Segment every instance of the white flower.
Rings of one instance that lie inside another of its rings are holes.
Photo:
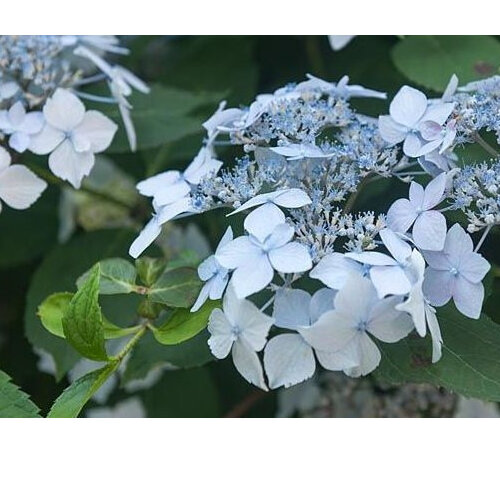
[[[405,269],[409,264],[409,259],[412,252],[410,245],[398,238],[392,230],[386,228],[379,233],[384,244],[387,249],[391,253],[392,257],[379,252],[375,252],[347,253],[346,256],[356,261],[369,266],[369,275],[372,282],[375,287],[380,298],[390,294],[399,295],[405,295],[411,290],[411,283],[409,278]]]
[[[379,299],[376,290],[369,280],[354,273],[342,289],[336,294],[334,302],[334,310],[323,314],[316,323],[309,327],[298,329],[309,344],[316,349],[318,360],[326,369],[335,370],[344,370],[346,374],[355,377],[368,374],[376,368],[380,362],[381,356],[379,349],[370,337],[369,333],[381,341],[390,343],[397,342],[411,332],[413,325],[410,316],[394,309],[401,302],[398,297]]]
[[[350,43],[353,38],[357,35],[328,35],[328,39],[331,47],[333,51],[338,51],[342,49]]]
[[[225,109],[226,101],[222,101],[219,105],[218,108],[214,114],[202,124],[207,132],[209,143],[213,142],[217,136],[221,131],[230,131],[241,127],[234,124],[241,121],[246,114],[246,111],[236,108]]]
[[[261,364],[257,353],[263,349],[270,329],[273,323],[273,319],[263,313],[252,303],[245,299],[238,299],[233,288],[230,286],[225,294],[223,302],[223,310],[215,309],[209,318],[208,329],[211,335],[208,343],[212,353],[217,359],[225,359],[231,351],[234,364],[238,371],[248,382],[257,386],[266,391],[267,389]]]
[[[309,204],[312,202],[309,196],[303,190],[295,188],[290,188],[288,189],[284,189],[269,193],[260,194],[254,197],[243,204],[236,210],[230,213],[229,215],[235,214],[250,208],[269,203],[285,208],[300,208]]]
[[[409,191],[409,199],[400,199],[395,201],[389,209],[387,215],[387,223],[390,229],[399,233],[404,233],[413,225],[412,235],[416,246],[423,250],[430,250],[437,251],[442,250],[446,234],[446,220],[443,214],[438,211],[432,209],[442,201],[448,178],[444,172],[434,179],[424,188],[416,182],[411,183]]]
[[[245,218],[244,226],[250,236],[241,236],[226,245],[221,249],[217,258],[220,264],[224,267],[235,270],[232,277],[232,281],[236,294],[240,297],[245,297],[263,289],[272,281],[275,270],[281,273],[298,273],[308,271],[312,266],[311,258],[305,246],[296,242],[291,242],[295,231],[290,225],[285,223],[285,216],[281,210],[273,204],[267,203],[254,211]]]
[[[319,280],[327,286],[335,290],[339,290],[344,287],[351,274],[355,273],[363,276],[367,276],[370,268],[370,266],[359,263],[342,253],[334,252],[323,257],[310,273],[310,277]]]
[[[209,297],[212,300],[216,300],[221,298],[227,285],[229,277],[229,270],[220,265],[217,259],[217,256],[222,248],[228,243],[233,240],[233,232],[231,227],[228,227],[217,248],[215,254],[210,256],[201,263],[198,268],[198,274],[200,279],[205,282],[195,303],[191,309],[191,313],[199,310]]]
[[[479,318],[484,297],[484,288],[481,282],[490,268],[490,264],[479,254],[474,252],[472,240],[459,224],[455,224],[447,233],[444,248],[438,252],[430,251],[423,254],[429,266],[426,270],[423,286],[424,294],[428,297],[431,304],[435,306],[445,305],[452,297],[457,308],[462,314],[475,319]]]
[[[32,138],[29,148],[33,153],[42,155],[49,154],[49,166],[52,172],[60,178],[69,182],[76,188],[80,187],[82,179],[89,174],[95,162],[95,154],[103,151],[110,145],[118,126],[99,111],[86,111],[82,102],[69,91],[62,89],[57,89],[53,96],[47,100],[43,112],[46,123],[41,132]]]
[[[270,388],[274,389],[281,386],[288,387],[299,383],[311,377],[315,373],[316,364],[313,348],[300,333],[285,333],[274,337],[267,343],[264,353],[264,364]],[[333,301],[336,292],[328,289],[321,289],[312,296],[308,293],[299,289],[281,289],[276,293],[274,305],[274,320],[276,326],[294,331],[301,327],[306,327],[316,322],[322,314],[333,309]]]
[[[11,159],[10,154],[0,145],[0,212],[2,207],[1,202],[2,201],[12,208],[17,209],[25,209],[29,207],[36,201],[47,186],[46,182],[39,178],[25,166],[17,164],[10,165]]]
[[[442,340],[441,333],[435,310],[429,303],[425,297],[422,288],[424,279],[425,267],[425,262],[423,256],[415,249],[410,257],[411,265],[411,270],[414,276],[415,281],[411,289],[408,297],[403,303],[396,305],[396,309],[400,311],[406,312],[411,315],[416,330],[421,337],[425,337],[428,327],[431,336],[433,353],[432,354],[432,362],[435,363],[441,358],[441,350]]]
[[[282,156],[285,156],[290,161],[298,160],[306,158],[327,158],[332,156],[336,153],[326,153],[319,147],[313,144],[288,144],[290,145],[283,146],[271,147],[270,150]]]
[[[6,134],[10,135],[9,142],[10,147],[21,154],[29,147],[32,136],[40,132],[44,124],[43,114],[40,112],[32,112],[26,113],[25,109],[21,101],[17,101],[9,110],[0,111],[0,130]]]
[[[379,116],[379,130],[382,138],[392,145],[403,142],[403,152],[410,157],[418,157],[426,154],[438,148],[442,143],[445,136],[450,139],[449,131],[446,131],[444,136],[436,140],[437,128],[441,132],[441,127],[446,121],[454,109],[454,103],[429,104],[426,96],[418,90],[408,86],[403,86],[398,92],[390,104],[390,115]],[[423,136],[429,130],[433,131],[433,141],[427,142]]]

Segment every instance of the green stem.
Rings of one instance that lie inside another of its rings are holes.
[[[111,363],[120,363],[124,358],[135,346],[143,336],[146,332],[149,324],[144,324],[140,329],[130,340],[120,352],[115,356],[109,358]]]
[[[493,147],[487,142],[476,132],[474,134],[474,138],[477,144],[478,144],[486,151],[490,154],[494,156],[499,156],[500,153]]]

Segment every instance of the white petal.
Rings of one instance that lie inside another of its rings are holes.
[[[389,251],[396,261],[400,263],[405,263],[410,256],[412,252],[410,245],[397,236],[393,231],[388,228],[384,228],[386,229],[381,230],[379,234],[385,246]]]
[[[327,286],[336,290],[341,289],[345,284],[350,274],[355,273],[361,274],[362,270],[362,266],[358,263],[346,258],[342,253],[333,253],[322,258],[321,260],[309,274],[311,278],[317,279],[324,283]]]
[[[481,282],[484,277],[490,269],[491,267],[488,261],[479,254],[477,253],[471,253],[463,256],[460,260],[459,271],[461,276],[462,276],[472,283],[477,283]]]
[[[190,193],[191,189],[188,183],[183,180],[184,179],[179,179],[176,183],[169,184],[155,192],[154,199],[155,203],[159,206],[165,206],[176,202],[186,197]]]
[[[356,35],[328,35],[329,42],[331,47],[334,51],[338,51],[344,48]]]
[[[484,298],[484,288],[481,282],[474,284],[459,276],[453,281],[453,299],[456,306],[459,311],[466,316],[474,319],[478,319],[481,313],[482,305]]]
[[[229,279],[229,275],[227,271],[224,273],[220,272],[213,277],[210,281],[210,287],[209,298],[212,300],[216,300],[221,298],[227,285]]]
[[[184,197],[173,203],[160,207],[158,211],[158,220],[161,225],[173,219],[179,215],[188,212],[192,212],[191,201],[189,197]]]
[[[219,359],[224,359],[229,353],[234,341],[234,335],[232,331],[232,326],[229,322],[221,309],[214,309],[210,316],[207,328],[211,335],[208,341],[208,344],[213,355]]]
[[[389,228],[396,232],[405,233],[416,219],[417,215],[415,208],[409,200],[405,199],[398,199],[392,204],[387,213],[387,224]]]
[[[377,266],[371,268],[369,272],[371,280],[377,291],[378,296],[382,298],[389,294],[400,295],[405,295],[411,290],[411,284],[404,270],[398,266]]]
[[[265,240],[263,246],[268,250],[275,249],[282,247],[288,243],[293,237],[294,231],[293,227],[286,223],[275,226],[273,231]]]
[[[370,339],[368,335],[364,334],[359,337],[360,363],[356,368],[345,370],[346,374],[353,377],[357,377],[367,375],[376,369],[379,364],[381,359],[381,355],[379,350],[375,343]]]
[[[438,270],[448,271],[454,266],[450,262],[447,254],[443,251],[425,251],[423,253],[428,264],[431,267]]]
[[[422,283],[419,281],[413,286],[411,291],[407,300],[396,305],[395,308],[399,311],[408,313],[411,317],[416,330],[421,337],[426,336],[426,314],[425,316],[426,305],[422,290]]]
[[[82,122],[73,130],[73,135],[76,140],[79,136],[83,136],[90,144],[90,150],[95,153],[101,152],[108,148],[110,145],[118,128],[117,125],[103,114],[97,111],[87,111],[84,116]]]
[[[426,250],[439,251],[443,249],[445,243],[446,233],[446,219],[443,214],[437,211],[432,210],[430,211],[422,212],[416,219],[413,228],[412,234],[415,244],[419,249]]]
[[[264,390],[268,391],[264,378],[263,370],[258,356],[250,347],[246,345],[240,339],[234,343],[232,350],[232,354],[234,365],[242,376],[250,383]]]
[[[310,304],[310,319],[311,323],[316,322],[322,314],[333,309],[334,305],[334,299],[336,295],[336,291],[328,288],[323,288],[314,293],[311,299]]]
[[[243,204],[235,210],[227,215],[230,216],[236,214],[248,209],[264,204],[268,203],[272,204],[273,193],[264,193],[255,196]]]
[[[273,317],[275,321],[275,325],[279,327],[294,330],[299,326],[309,326],[311,322],[310,313],[310,308],[311,298],[310,294],[303,290],[299,289],[281,288],[276,293],[274,303]],[[332,305],[333,308],[333,300]]]
[[[427,268],[425,272],[425,278],[423,284],[423,290],[424,294],[432,305],[437,306],[441,306],[447,303],[451,298],[453,290],[453,281],[455,279],[449,271],[436,270],[432,268]]]
[[[269,252],[269,260],[276,271],[284,273],[297,273],[304,272],[312,268],[312,261],[309,252],[305,246],[296,242],[291,242],[281,247],[273,249]]]
[[[212,158],[210,148],[203,146],[196,156],[184,172],[184,178],[193,185],[199,184],[202,179],[207,176],[216,174],[222,165],[222,162],[216,159]]]
[[[437,205],[442,201],[445,189],[446,188],[447,176],[444,172],[429,182],[424,191],[424,195],[423,199],[422,208],[424,210],[428,210],[435,207]]]
[[[424,200],[424,189],[422,185],[414,181],[410,182],[409,195],[409,200],[413,207],[417,210],[421,210]]]
[[[240,338],[243,338],[248,345],[255,351],[259,352],[263,349],[266,342],[269,331],[274,322],[274,319],[261,312],[257,306],[248,300],[243,300],[240,304],[236,324],[240,330]]]
[[[71,131],[82,122],[85,112],[85,107],[78,97],[66,90],[58,88],[52,97],[48,99],[43,109],[44,117],[49,124],[58,129],[67,132]]]
[[[422,121],[419,125],[418,129],[422,137],[426,141],[431,141],[441,138],[442,126],[437,123],[436,121]]]
[[[216,253],[221,249],[228,243],[233,240],[233,231],[230,225],[226,230],[217,247],[216,252]]]
[[[180,172],[175,170],[171,170],[156,175],[142,181],[137,184],[137,189],[142,195],[151,197],[156,195],[160,190],[164,189],[178,181],[181,177]]]
[[[273,201],[275,204],[281,206],[285,208],[299,208],[307,205],[312,202],[310,198],[305,191],[296,188],[288,189],[276,192]]]
[[[384,342],[393,343],[398,341],[405,337],[414,329],[414,325],[411,319],[410,315],[395,309],[396,305],[400,304],[400,300],[396,297],[384,299],[377,303],[371,312],[370,319],[367,325],[367,330],[373,335]]]
[[[45,121],[43,115],[43,113],[39,112],[31,112],[26,114],[25,118],[19,130],[27,134],[31,135],[39,133],[42,129],[44,125]]]
[[[379,252],[371,251],[367,251],[365,252],[349,252],[344,255],[349,258],[361,263],[370,265],[371,266],[394,266],[398,264],[393,258],[385,254]]]
[[[257,259],[262,256],[265,256],[261,248],[255,245],[249,237],[245,236],[240,236],[229,242],[217,252],[216,257],[221,266],[227,269],[234,269],[241,266],[245,266],[250,261]]]
[[[473,251],[473,243],[471,238],[457,222],[448,231],[443,251],[449,255],[451,261],[459,260],[459,258]]]
[[[260,291],[267,287],[272,280],[274,275],[274,271],[266,255],[262,255],[259,257],[249,261],[246,265],[237,268],[233,273],[231,281],[239,298],[243,298]]]
[[[433,121],[439,125],[443,125],[446,121],[452,112],[454,108],[454,103],[444,103],[440,104],[436,104],[429,106],[421,120],[424,121]]]
[[[9,141],[9,146],[16,151],[22,154],[27,149],[30,143],[30,137],[28,134],[21,132],[15,132],[10,136]]]
[[[49,169],[58,177],[69,182],[74,187],[78,189],[80,187],[82,179],[90,173],[95,162],[94,154],[90,152],[81,153],[77,153],[73,147],[72,142],[66,139],[49,155]]]
[[[251,212],[245,219],[244,224],[245,230],[262,242],[269,236],[278,225],[285,223],[285,215],[277,206],[271,203],[267,203]]]
[[[431,336],[432,340],[432,362],[434,363],[438,362],[441,357],[442,353],[442,340],[441,333],[438,321],[435,313],[431,307],[427,305],[425,312],[427,322]]]
[[[315,371],[315,365],[316,365],[312,348],[297,334],[283,334],[275,337],[270,340],[267,345],[264,352],[264,365],[271,390],[281,386],[288,387],[299,383],[312,377]]]
[[[200,292],[195,302],[192,307],[191,306],[190,312],[195,312],[199,310],[205,303],[208,299],[209,297],[210,283],[205,283]]]
[[[397,123],[388,115],[384,115],[378,117],[378,125],[380,134],[383,139],[391,145],[397,144],[403,141],[408,133],[408,129],[404,126]]]
[[[207,281],[217,274],[217,273],[221,267],[213,254],[206,259],[202,262],[200,264],[197,269],[199,278],[203,281]]]
[[[26,209],[36,201],[47,186],[46,182],[39,178],[27,168],[22,165],[13,165],[0,171],[0,197],[6,204],[15,209]]]
[[[427,98],[421,91],[405,85],[398,92],[390,104],[390,116],[398,123],[411,128],[422,118],[427,108]]]
[[[134,258],[138,258],[153,242],[161,233],[161,226],[155,216],[148,222],[139,235],[134,241],[131,246],[129,250],[129,254]]]
[[[425,143],[417,134],[413,133],[409,133],[406,137],[403,146],[403,150],[404,154],[411,158],[416,158],[426,153],[422,151]],[[433,147],[433,150],[440,146],[438,144]]]
[[[65,138],[65,133],[46,123],[41,132],[31,137],[29,148],[32,152],[38,155],[45,155],[53,151]]]
[[[335,310],[344,316],[351,319],[353,324],[357,324],[361,321],[366,321],[374,304],[379,301],[376,291],[370,280],[359,275],[353,274],[349,278],[345,285],[337,294],[334,302]]]

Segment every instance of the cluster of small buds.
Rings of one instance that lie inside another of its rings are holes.
[[[168,171],[139,183],[139,192],[153,198],[154,216],[131,246],[130,254],[136,258],[161,233],[161,225],[175,218],[217,208],[233,208],[231,215],[245,212],[244,233],[236,238],[230,225],[213,255],[199,266],[199,277],[205,284],[192,310],[197,311],[206,300],[223,299],[223,308],[214,310],[209,320],[209,346],[216,359],[231,355],[237,369],[246,380],[263,389],[292,386],[312,377],[318,364],[326,370],[341,371],[355,378],[375,371],[382,358],[377,342],[397,342],[414,330],[423,337],[429,334],[432,341],[432,363],[440,360],[442,340],[435,308],[452,301],[463,315],[478,319],[484,297],[483,279],[491,266],[476,250],[470,237],[458,223],[448,228],[445,202],[461,200],[461,208],[475,207],[489,222],[496,208],[497,167],[470,167],[457,176],[458,159],[453,149],[462,142],[461,103],[477,94],[475,88],[457,92],[458,80],[453,76],[441,99],[430,99],[418,90],[404,85],[389,105],[389,114],[375,118],[359,115],[351,108],[349,97],[385,98],[385,94],[348,83],[347,77],[334,84],[310,76],[307,81],[260,96],[246,109],[226,108],[224,102],[204,126],[208,135],[200,152],[184,172]],[[358,191],[363,185],[391,177],[410,183],[408,198],[396,199],[386,214],[352,213]],[[241,146],[244,154],[228,168],[216,159],[216,148],[229,144]],[[300,287],[300,277],[309,277],[319,285],[314,295]],[[263,293],[264,306],[259,310],[251,298]],[[422,175],[432,178],[425,187],[413,180]],[[230,141],[218,141],[221,134],[229,135]],[[272,316],[266,313],[272,304]]]

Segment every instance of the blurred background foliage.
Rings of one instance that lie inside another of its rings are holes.
[[[498,37],[477,36],[459,37],[435,36],[357,36],[343,51],[333,52],[326,36],[250,36],[226,37],[138,36],[125,39],[132,52],[125,64],[152,86],[150,95],[133,94],[133,116],[138,135],[138,152],[130,154],[122,129],[85,184],[92,191],[108,193],[122,202],[121,208],[89,193],[63,192],[52,186],[30,210],[17,213],[5,206],[0,217],[0,365],[45,413],[67,384],[68,373],[79,361],[79,355],[65,342],[45,332],[36,315],[37,306],[50,293],[74,289],[74,281],[98,259],[125,256],[129,245],[150,209],[135,194],[134,182],[169,168],[183,169],[199,149],[203,134],[201,124],[224,98],[230,106],[247,106],[257,94],[272,91],[288,83],[303,80],[306,72],[333,82],[348,74],[352,83],[387,92],[391,98],[403,83],[421,87],[431,96],[441,94],[452,73],[457,73],[462,83],[499,73],[500,45]],[[149,417],[268,416],[294,414],[297,406],[308,407],[307,397],[317,396],[313,388],[305,399],[297,390],[293,398],[254,391],[237,373],[229,360],[211,364],[204,334],[178,347],[161,345],[146,338],[138,346],[105,405],[133,415],[124,405],[133,392]],[[452,396],[436,389],[407,387],[402,392],[373,380],[344,382],[340,375],[322,382],[323,386],[354,401],[350,411],[340,409],[338,399],[323,394],[320,413],[311,410],[309,414],[332,415],[392,415],[390,407],[406,408],[404,401],[413,401],[408,414],[452,414],[458,403]],[[195,220],[181,221],[169,228],[160,245],[170,258],[189,248],[203,258],[219,239],[224,229],[224,220],[207,213]],[[407,191],[402,183],[387,181],[360,196],[359,207],[383,212],[394,197]],[[104,313],[112,321],[125,324],[135,312],[134,297],[126,296],[109,308],[103,300]],[[500,284],[494,279],[485,309],[493,320],[500,323]],[[500,260],[498,233],[493,232],[484,248],[485,255],[496,267]],[[387,103],[374,100],[353,103],[360,111],[375,115],[386,111]],[[119,122],[114,106],[101,105],[102,111]],[[166,362],[184,369],[158,371]],[[482,158],[469,148],[466,160]],[[146,389],[140,385],[145,377],[153,378]],[[51,353],[40,360],[33,350]],[[232,159],[230,150],[226,159],[230,165]],[[365,403],[359,403],[360,394],[365,396]]]

